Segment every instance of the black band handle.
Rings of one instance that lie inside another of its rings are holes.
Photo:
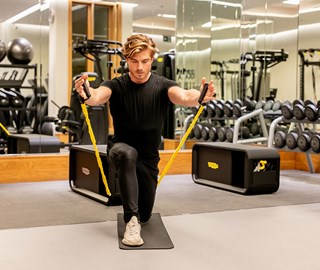
[[[87,98],[86,100],[90,98],[91,96],[91,95],[88,85],[87,86],[86,82],[81,86],[83,86],[85,94],[86,94]]]
[[[202,102],[208,90],[208,85],[206,82],[203,87],[203,89],[200,95],[198,102],[200,104],[202,104]]]

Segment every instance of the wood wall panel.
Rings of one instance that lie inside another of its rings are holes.
[[[69,156],[68,152],[63,154],[48,154],[16,155],[4,155],[0,157],[0,183],[34,182],[41,181],[68,180],[69,176]],[[301,153],[280,151],[280,170],[298,170],[309,171],[309,169],[305,153]],[[192,152],[191,148],[185,150],[180,150],[175,160],[169,170],[168,174],[191,174]],[[160,160],[159,165],[160,175],[164,168],[174,152],[174,150],[162,150],[160,153]],[[320,155],[311,155],[312,157],[314,168],[316,173],[320,173]]]

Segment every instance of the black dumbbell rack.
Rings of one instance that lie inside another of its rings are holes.
[[[294,149],[290,149],[289,147],[285,146],[281,148],[276,147],[274,144],[274,136],[276,129],[276,127],[280,124],[278,123],[296,124],[300,132],[304,132],[304,128],[303,124],[320,124],[320,119],[317,119],[319,120],[313,122],[308,120],[309,119],[298,120],[295,118],[293,118],[289,120],[281,116],[272,121],[271,125],[270,126],[268,142],[268,147],[272,147],[286,151],[297,152],[305,153],[307,158],[309,170],[311,173],[315,173],[315,171],[310,154],[316,154],[315,152],[309,149],[310,150],[304,151],[300,150],[298,147]]]

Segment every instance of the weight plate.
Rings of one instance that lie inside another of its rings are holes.
[[[288,120],[292,119],[293,117],[292,107],[291,106],[287,104],[283,104],[281,107],[281,112],[284,118]]]
[[[264,108],[264,105],[267,103],[263,100],[259,100],[256,105],[255,107],[256,111],[258,109]]]
[[[310,142],[310,146],[312,150],[316,153],[319,153],[320,151],[320,135],[318,134],[314,134],[311,138]]]
[[[284,131],[280,130],[281,131],[277,131],[274,136],[274,140],[276,147],[281,148],[283,148],[285,146],[286,142],[286,135]]]
[[[243,101],[242,103],[241,99],[236,99],[234,102],[234,104],[239,104],[241,108],[243,105]]]
[[[244,102],[243,106],[245,106],[247,111],[252,111],[254,110],[256,106],[255,101],[251,100],[248,98],[246,98]]]
[[[242,116],[242,110],[239,104],[234,104],[233,111],[234,114],[237,118]]]
[[[297,99],[293,101],[293,106],[300,104],[300,105],[304,106],[304,101],[301,100],[301,99]]]
[[[228,128],[226,131],[226,138],[228,142],[233,142],[233,138],[234,132],[233,128]]]
[[[251,128],[251,132],[252,136],[254,136],[258,135],[260,131],[260,127],[258,123],[252,123]]]
[[[297,144],[300,150],[305,151],[307,151],[310,147],[310,136],[308,134],[302,133],[303,134],[299,134],[297,142]]]
[[[205,107],[203,109],[200,117],[203,118],[207,118],[208,115],[207,106],[203,106]]]
[[[272,107],[272,110],[275,111],[279,111],[281,109],[281,105],[282,105],[281,101],[278,101],[274,102],[274,103]]]
[[[207,141],[209,138],[209,128],[206,126],[204,126],[201,131],[201,136],[202,140]]]
[[[218,137],[219,141],[223,141],[222,142],[226,140],[226,129],[224,127],[220,127],[218,130]]]
[[[305,110],[305,114],[306,118],[310,121],[316,121],[318,118],[317,109],[314,104],[310,104],[306,106]]]
[[[263,107],[264,111],[268,111],[272,110],[274,102],[273,100],[268,100]]]
[[[207,105],[207,117],[210,118],[215,117],[216,113],[215,115],[215,105],[212,103],[208,104]]]
[[[216,128],[214,127],[210,127],[209,130],[209,140],[212,141],[216,141],[218,137]]]
[[[231,105],[228,103],[227,102],[224,106],[223,111],[224,109],[224,113],[227,117],[231,117],[233,116],[233,112],[232,105]]]
[[[305,117],[305,110],[304,106],[300,104],[295,104],[297,105],[294,105],[293,109],[293,113],[294,117],[298,120],[303,120]]]
[[[201,124],[197,124],[195,125],[193,131],[194,129],[194,136],[196,139],[200,139],[202,135],[201,134],[202,126]]]
[[[311,105],[309,104],[315,105],[313,101],[311,100],[305,100],[304,104],[305,108],[307,105]]]
[[[215,112],[216,116],[220,118],[224,116],[224,112],[223,105],[222,103],[218,103],[215,108]]]
[[[293,150],[294,149],[297,147],[297,143],[298,135],[296,132],[289,132],[286,136],[286,144],[288,147],[289,148]]]

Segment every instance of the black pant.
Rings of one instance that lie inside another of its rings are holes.
[[[150,161],[143,160],[139,158],[138,153],[136,149],[124,143],[115,143],[109,151],[109,161],[112,169],[114,169],[118,174],[118,178],[122,203],[123,203],[124,216],[124,220],[126,223],[130,220],[132,216],[137,216],[141,222],[147,222],[151,217],[155,199],[157,184],[157,179],[159,171],[158,168],[158,164],[159,160]]]

